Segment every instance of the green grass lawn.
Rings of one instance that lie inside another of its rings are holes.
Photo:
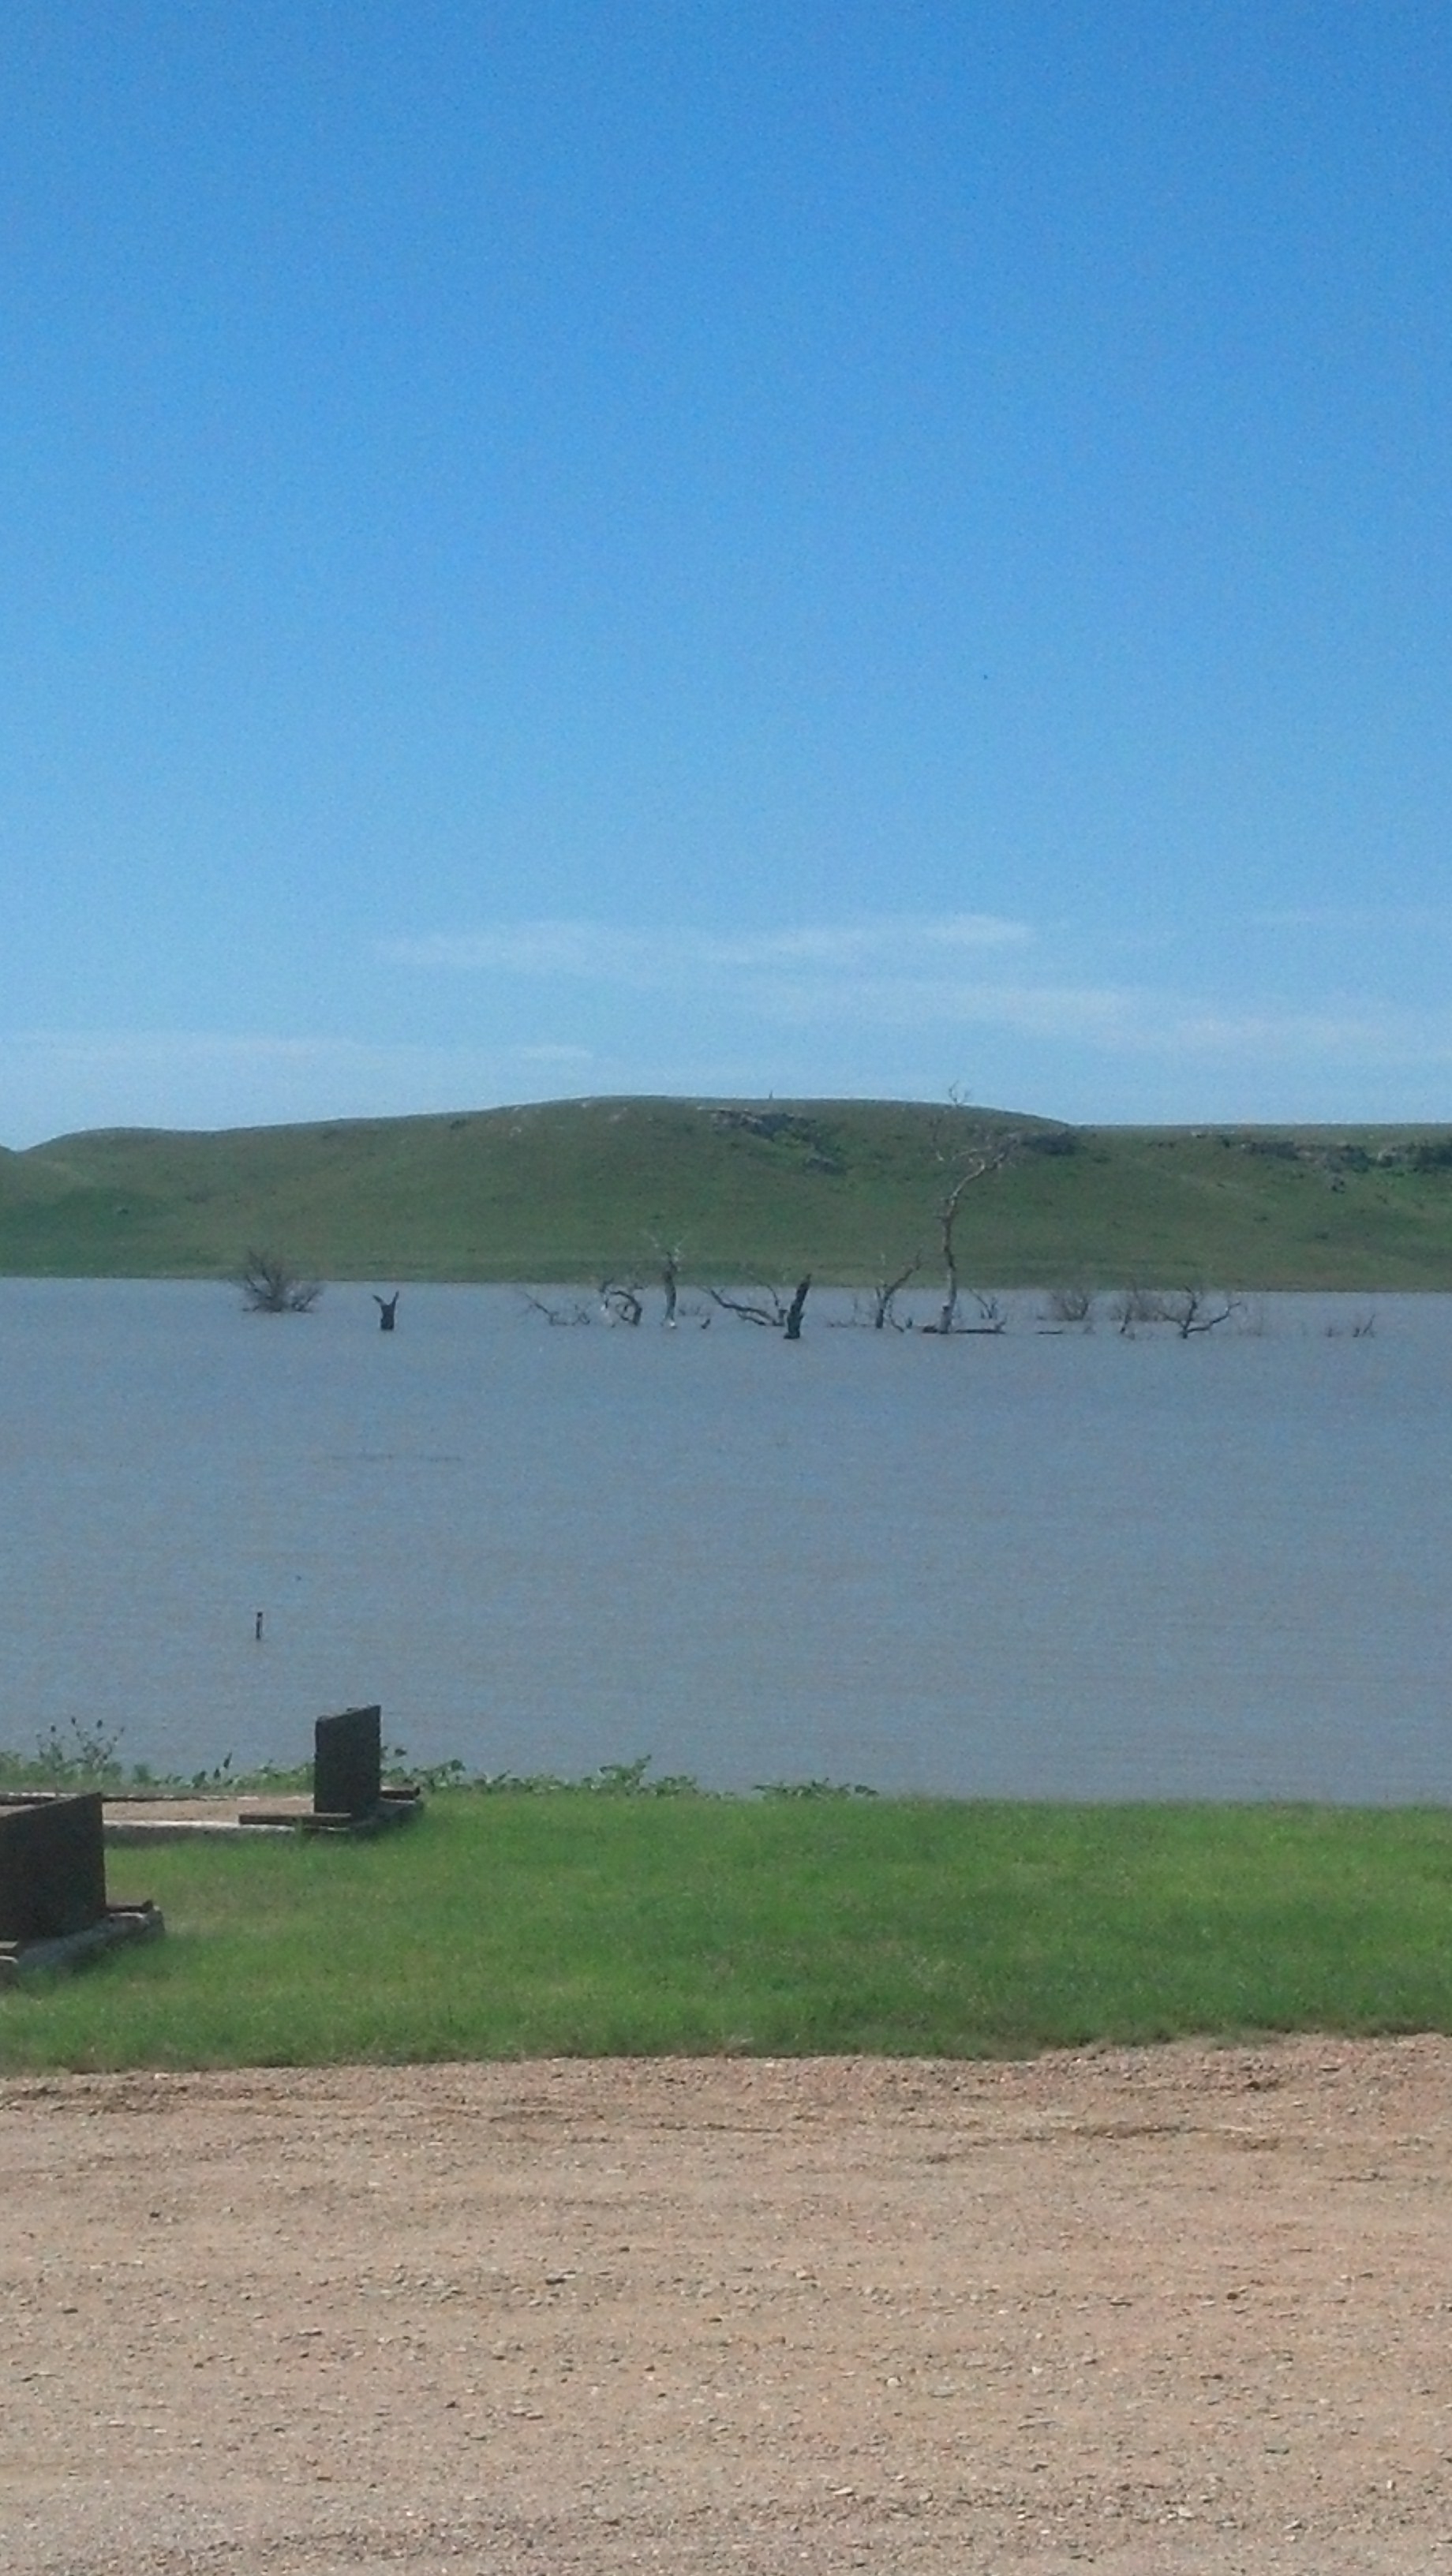
[[[1019,2054],[1062,2045],[1293,2030],[1452,2030],[1452,1815],[1440,1810],[1030,1805],[823,1797],[752,1800],[458,1792],[436,1795],[416,1827],[369,1842],[112,1849],[107,1858],[112,1899],[151,1896],[166,1910],[167,1939],[89,1970],[0,1995],[0,2066],[7,2070],[387,2062],[552,2054],[758,2053]]]

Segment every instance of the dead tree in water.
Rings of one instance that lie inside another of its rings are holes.
[[[1002,1334],[1007,1328],[1009,1317],[1008,1310],[997,1296],[991,1293],[975,1290],[970,1293],[978,1320],[965,1323],[956,1328],[965,1334],[995,1336]]]
[[[644,1309],[638,1281],[607,1278],[600,1283],[601,1309],[612,1322],[638,1327],[642,1320]]]
[[[582,1300],[576,1299],[567,1307],[554,1304],[528,1290],[520,1289],[518,1293],[525,1308],[539,1315],[552,1327],[588,1327],[595,1319],[593,1312]]]
[[[1137,1324],[1171,1324],[1182,1341],[1214,1330],[1230,1318],[1245,1311],[1244,1297],[1226,1292],[1216,1298],[1202,1285],[1196,1282],[1170,1294],[1133,1287],[1120,1292],[1110,1308],[1121,1336],[1132,1337]]]
[[[708,1292],[715,1304],[745,1320],[765,1328],[781,1330],[788,1342],[801,1339],[803,1315],[812,1283],[812,1274],[807,1274],[797,1285],[789,1300],[782,1291],[774,1287],[764,1288],[749,1298],[735,1298],[713,1287]]]
[[[785,1318],[784,1330],[786,1341],[800,1340],[804,1311],[811,1285],[811,1274],[807,1274],[796,1287]]]
[[[916,1274],[921,1265],[921,1253],[915,1252],[910,1261],[894,1275],[881,1277],[875,1282],[871,1295],[870,1327],[880,1332],[890,1325],[898,1329],[894,1309],[896,1297]]]
[[[1157,1292],[1132,1284],[1116,1296],[1111,1305],[1111,1316],[1121,1337],[1133,1338],[1136,1327],[1142,1324],[1153,1324],[1167,1320],[1163,1299]]]
[[[828,1321],[834,1329],[865,1329],[908,1333],[914,1329],[913,1319],[900,1317],[896,1310],[896,1298],[921,1267],[921,1252],[915,1252],[912,1258],[893,1274],[887,1270],[887,1255],[880,1256],[879,1270],[870,1289],[853,1293],[850,1315],[831,1316]]]
[[[944,1275],[944,1292],[937,1320],[922,1327],[925,1332],[950,1336],[957,1328],[957,1312],[961,1293],[957,1249],[957,1226],[967,1189],[1009,1163],[1017,1151],[1019,1138],[1011,1131],[995,1139],[984,1139],[981,1133],[959,1145],[952,1142],[939,1118],[931,1131],[934,1158],[950,1174],[936,1210]],[[962,1105],[956,1092],[950,1095],[954,1109]]]
[[[1243,1309],[1244,1299],[1226,1294],[1217,1305],[1210,1301],[1209,1292],[1199,1285],[1190,1285],[1163,1300],[1161,1309],[1164,1319],[1174,1324],[1181,1340],[1211,1331]]]
[[[248,1311],[278,1314],[310,1312],[323,1292],[323,1282],[304,1277],[276,1256],[249,1250],[237,1279]]]
[[[678,1312],[680,1268],[683,1257],[683,1245],[679,1243],[668,1246],[652,1236],[651,1245],[659,1264],[665,1303],[663,1325],[668,1329],[677,1324]]]
[[[401,1293],[395,1291],[391,1298],[386,1299],[373,1292],[373,1300],[379,1309],[380,1329],[386,1333],[394,1332],[396,1325],[396,1313]]]
[[[1041,1329],[1058,1330],[1071,1325],[1080,1327],[1087,1332],[1093,1330],[1094,1314],[1094,1293],[1091,1288],[1078,1284],[1067,1284],[1049,1291],[1044,1306],[1045,1325]]]

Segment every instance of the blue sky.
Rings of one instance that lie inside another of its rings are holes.
[[[1452,13],[1419,0],[363,0],[9,0],[0,30],[0,1133],[12,1145],[101,1123],[213,1126],[622,1091],[967,1096],[1076,1119],[1452,1118]]]

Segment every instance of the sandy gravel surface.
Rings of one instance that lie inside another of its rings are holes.
[[[1172,2049],[977,2067],[872,2062],[561,2064],[0,2083],[0,2561],[9,2576],[356,2576],[356,2572],[674,2570],[688,2576],[1102,2569],[1126,2576],[1290,2569],[1345,2576],[1452,2567],[1452,2043],[1305,2041],[1248,2052]]]

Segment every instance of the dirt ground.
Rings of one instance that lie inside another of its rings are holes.
[[[347,2576],[468,2569],[564,2576],[665,2568],[685,2576],[1079,2570],[1376,2576],[1452,2565],[1452,2042],[1310,2040],[1253,2050],[1094,2053],[1005,2066],[864,2062],[571,2063],[0,2083],[0,2561],[9,2576]]]

